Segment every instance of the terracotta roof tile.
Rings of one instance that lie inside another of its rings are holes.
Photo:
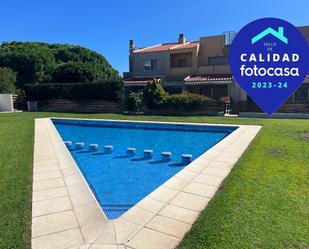
[[[199,83],[203,84],[208,83],[212,84],[216,83],[220,83],[224,82],[227,83],[231,81],[232,79],[232,75],[228,74],[223,74],[219,75],[191,75],[189,76],[184,79],[185,83],[186,84]]]
[[[199,41],[194,41],[196,42],[188,42],[184,44],[177,44],[177,46],[171,47],[170,50],[186,49],[189,49],[197,47],[199,45]]]
[[[184,49],[191,49],[196,47],[199,45],[199,41],[195,41],[193,42],[187,42],[183,44],[175,43],[165,43],[152,46],[135,50],[134,53],[140,53],[157,52],[162,52],[175,50]]]
[[[141,48],[134,51],[134,53],[139,53],[156,52],[167,51],[172,47],[176,45],[175,43],[170,43],[172,44],[159,44],[157,45],[144,48]]]
[[[160,79],[160,77],[146,77],[144,78],[131,78],[123,80],[125,86],[126,85],[145,85],[148,81],[153,79],[155,78]]]

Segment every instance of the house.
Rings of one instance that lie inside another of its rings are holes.
[[[202,94],[216,100],[226,97],[231,97],[235,106],[245,101],[251,101],[247,95],[238,85],[232,77],[229,62],[229,48],[235,36],[236,32],[226,32],[221,35],[202,37],[197,41],[186,41],[184,34],[180,34],[177,42],[157,44],[153,46],[142,48],[136,48],[133,40],[130,40],[129,47],[129,72],[124,73],[124,84],[127,89],[134,90],[141,89],[150,79],[157,78],[161,79],[162,84],[167,91],[171,93],[176,93],[185,90],[195,93]],[[300,101],[305,102],[309,105],[309,75],[302,86],[288,99],[289,103]],[[309,44],[309,26],[299,27]],[[281,34],[280,28],[279,31],[271,30],[264,31]]]

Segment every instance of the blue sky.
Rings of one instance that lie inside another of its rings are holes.
[[[142,47],[159,43],[176,41],[179,33],[185,33],[187,40],[196,40],[203,36],[219,34],[225,31],[236,31],[254,19],[265,17],[275,17],[287,20],[296,26],[309,25],[309,0],[303,0],[223,0],[219,1],[197,0],[177,0],[130,1],[68,0],[12,0],[1,2],[0,27],[0,42],[7,41],[39,41],[43,42],[77,44],[92,49],[104,55],[113,66],[121,73],[128,70],[128,39],[134,39],[137,46]]]

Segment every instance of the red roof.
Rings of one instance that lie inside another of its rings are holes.
[[[193,42],[188,42],[183,44],[179,44],[175,46],[170,48],[170,50],[186,49],[189,49],[194,48],[198,46],[199,46],[199,41],[195,41]]]
[[[232,79],[232,75],[228,74],[221,74],[219,75],[193,75],[187,76],[184,80],[186,85],[195,84],[214,84],[231,83]],[[150,77],[136,78],[132,78],[126,79],[123,81],[125,85],[145,85],[148,81],[153,79],[154,78],[162,78],[160,77]]]
[[[169,43],[159,44],[157,45],[144,48],[141,48],[134,51],[134,53],[140,53],[157,52],[170,51],[174,50],[187,49],[191,49],[196,47],[199,45],[199,41],[196,41],[192,42],[187,42],[183,44],[175,43]]]
[[[202,83],[200,84],[207,83],[213,84],[218,83],[229,83],[232,79],[232,75],[228,74],[223,74],[219,75],[191,75],[187,77],[184,80],[186,85],[187,84]]]
[[[153,80],[155,78],[159,79],[161,77],[148,77],[146,78],[131,78],[124,80],[123,81],[125,85],[145,85],[149,80]]]

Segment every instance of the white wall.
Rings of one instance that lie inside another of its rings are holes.
[[[0,94],[0,112],[3,111],[13,111],[13,103],[12,94]]]

